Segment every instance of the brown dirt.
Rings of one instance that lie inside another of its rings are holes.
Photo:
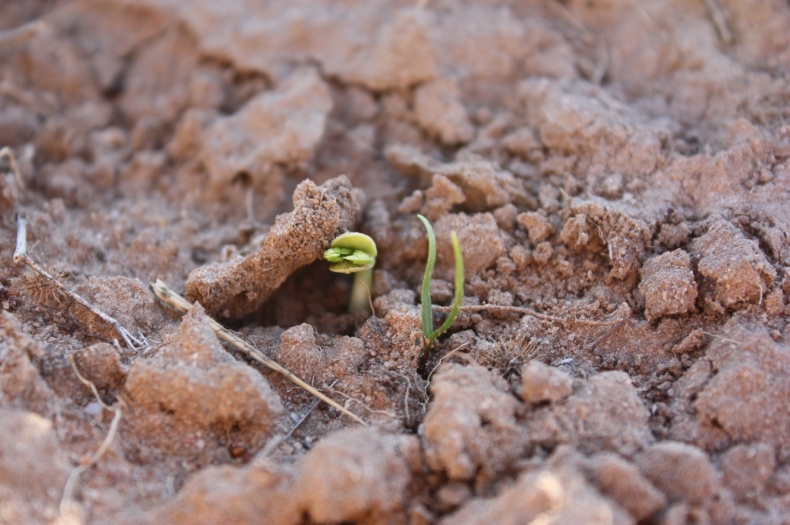
[[[124,0],[5,0],[0,11],[0,147],[11,147],[20,165],[18,181],[7,158],[0,158],[0,523],[121,524],[479,523],[790,524],[790,31],[790,3],[725,0],[622,2],[531,0],[520,2],[295,2]],[[436,227],[438,260],[430,293],[436,305],[449,305],[454,291],[450,231],[458,231],[466,265],[464,311],[431,351],[425,372],[418,369],[422,340],[418,298],[428,243],[417,213],[427,216]],[[337,233],[359,230],[375,238],[379,251],[372,292],[375,315],[345,313],[352,279],[330,272],[321,255]],[[367,429],[221,343],[210,330],[205,311],[371,424]],[[29,254],[63,283],[148,343],[137,349],[118,345],[114,329],[13,262],[17,215],[27,218]],[[113,418],[72,370],[71,361],[123,415],[106,454],[78,477],[69,501],[61,502],[70,473],[88,461],[108,434]],[[157,301],[145,285],[158,278],[202,305],[183,317]]]

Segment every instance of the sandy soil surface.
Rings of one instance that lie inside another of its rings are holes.
[[[0,9],[0,145],[11,148],[20,166],[17,177],[6,155],[0,169],[0,524],[340,524],[790,524],[790,5],[785,1],[699,0],[349,1],[4,0]],[[450,231],[458,232],[466,264],[464,308],[453,327],[433,345],[424,371],[418,367],[422,338],[419,296],[428,243],[418,212],[435,226],[439,252],[431,292],[434,305],[448,306],[454,293]],[[351,229],[374,237],[379,252],[372,289],[373,314],[346,314],[352,277],[330,272],[321,255],[336,236]],[[370,424],[364,427],[221,342],[209,326],[209,315]],[[125,327],[139,343],[129,348],[110,325],[13,259],[18,215],[28,220],[28,254],[66,286]],[[157,300],[147,287],[157,278],[200,305],[184,316]],[[76,371],[95,386],[103,407]]]

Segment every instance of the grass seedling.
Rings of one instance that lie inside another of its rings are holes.
[[[373,270],[377,254],[376,245],[372,238],[364,234],[355,232],[348,232],[339,236],[332,242],[331,246],[324,254],[324,259],[330,262],[330,271],[349,274],[355,274],[349,306],[349,313],[353,314],[358,311],[366,311],[370,313],[370,291],[372,284]]]
[[[462,250],[455,231],[451,231],[451,239],[455,264],[455,287],[453,305],[444,323],[437,329],[433,330],[432,305],[430,291],[433,270],[436,258],[436,244],[434,231],[428,220],[423,215],[417,215],[426,228],[428,236],[428,257],[421,292],[422,324],[424,339],[423,352],[420,361],[420,369],[425,367],[430,349],[436,339],[443,334],[451,327],[459,313],[464,295],[464,267]]]

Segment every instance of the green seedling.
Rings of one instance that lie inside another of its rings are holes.
[[[364,234],[355,232],[347,232],[336,238],[332,243],[330,248],[324,252],[324,259],[330,263],[330,271],[348,274],[355,274],[349,306],[349,313],[354,313],[360,310],[370,312],[370,289],[372,285],[373,270],[377,254],[376,244],[372,238]]]
[[[422,221],[426,228],[428,236],[428,258],[422,285],[421,295],[422,311],[422,324],[424,339],[424,345],[420,363],[421,369],[427,363],[428,353],[435,340],[443,334],[451,327],[459,313],[464,295],[464,267],[462,250],[455,231],[451,231],[451,239],[455,264],[455,287],[453,304],[448,316],[442,325],[437,329],[433,330],[432,305],[430,291],[433,270],[436,258],[436,244],[434,231],[428,220],[422,214],[417,217]]]

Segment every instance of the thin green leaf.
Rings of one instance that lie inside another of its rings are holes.
[[[464,267],[463,256],[460,244],[455,231],[451,231],[451,238],[455,264],[455,277],[454,281],[455,288],[453,306],[448,316],[443,324],[435,331],[428,336],[428,346],[432,345],[433,342],[450,328],[459,314],[464,295]]]
[[[436,258],[436,244],[434,231],[428,220],[423,216],[418,214],[418,218],[422,221],[427,231],[428,237],[428,257],[421,290],[422,325],[424,337],[428,338],[433,332],[432,305],[430,291],[431,280]]]

